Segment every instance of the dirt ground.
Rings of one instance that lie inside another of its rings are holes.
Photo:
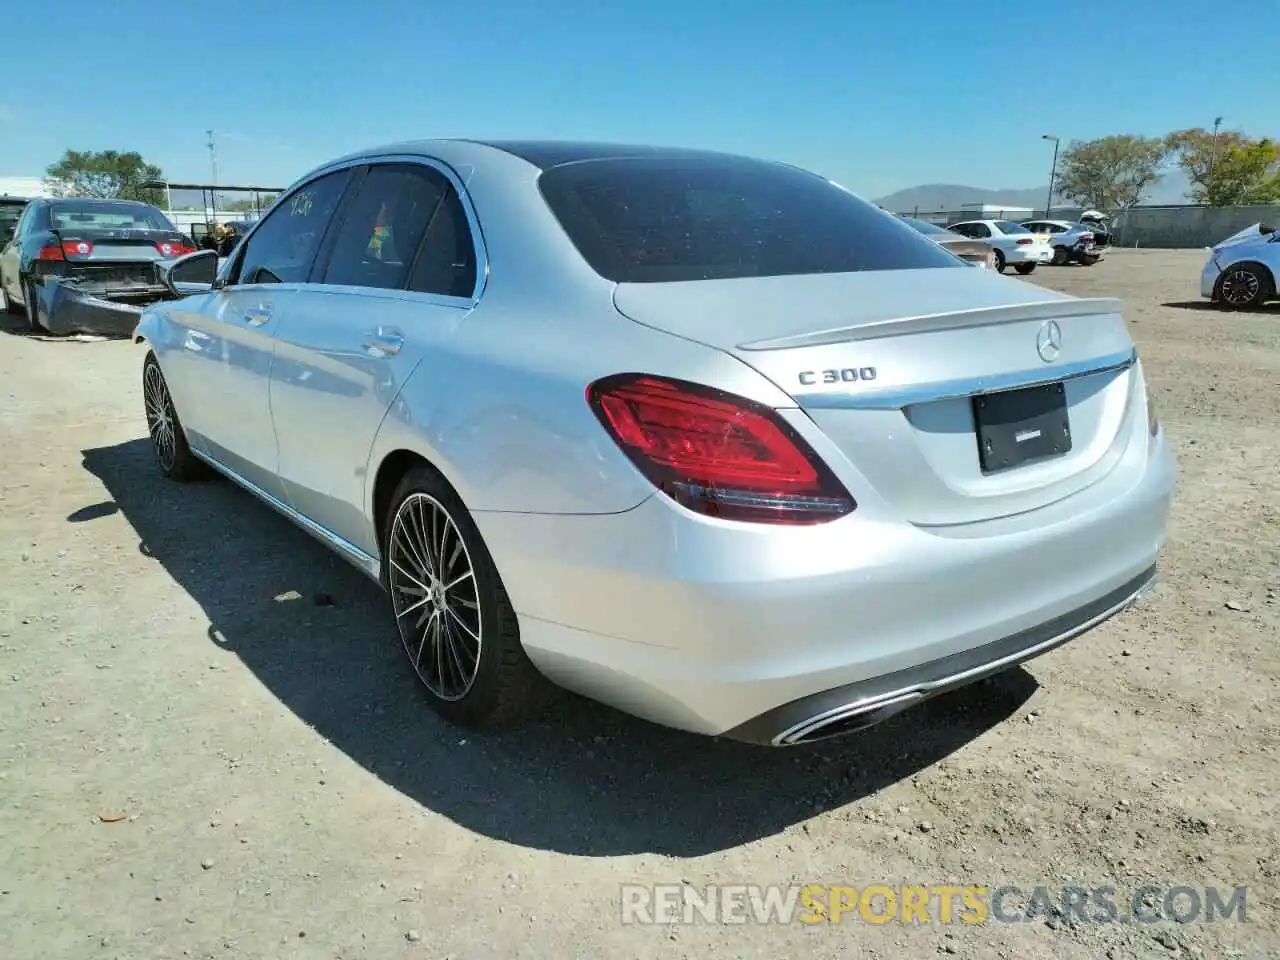
[[[159,478],[146,441],[139,386],[143,348],[126,342],[50,342],[22,335],[11,317],[0,334],[0,584],[0,956],[7,960],[75,958],[634,958],[1097,957],[1101,958],[1280,956],[1280,833],[1276,819],[1280,764],[1280,308],[1233,316],[1202,307],[1195,293],[1202,252],[1119,251],[1094,268],[1041,268],[1033,281],[1078,294],[1121,296],[1180,466],[1180,484],[1159,587],[1143,604],[1027,667],[924,706],[855,738],[796,750],[764,750],[669,732],[570,697],[528,729],[494,738],[464,736],[440,723],[421,700],[378,590],[267,509],[223,481],[184,488]],[[1022,923],[912,927],[846,916],[842,924],[622,924],[622,884],[909,884],[1116,887],[1121,902],[1139,885],[1247,888],[1247,921],[1088,924],[1055,917]]]

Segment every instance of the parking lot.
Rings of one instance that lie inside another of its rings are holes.
[[[1203,252],[1117,251],[1095,267],[1040,268],[1030,280],[1075,294],[1121,296],[1181,472],[1159,587],[1141,605],[1028,666],[926,705],[856,737],[792,751],[754,748],[670,732],[566,696],[540,723],[500,737],[467,737],[437,720],[420,695],[378,590],[295,528],[224,481],[184,488],[159,478],[146,437],[140,394],[141,345],[32,339],[9,316],[0,335],[0,544],[0,958],[25,958],[770,957],[1263,957],[1280,944],[1280,830],[1276,823],[1280,735],[1280,303],[1261,313],[1225,314],[1201,304],[1196,288]],[[841,924],[622,924],[622,884],[986,884],[1110,887],[1247,887],[1247,922],[1104,924],[1059,920],[922,927],[870,923],[850,913]]]

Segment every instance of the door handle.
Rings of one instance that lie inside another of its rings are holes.
[[[375,357],[398,354],[404,344],[404,337],[397,333],[378,331],[367,335],[363,342],[363,346],[366,352]]]

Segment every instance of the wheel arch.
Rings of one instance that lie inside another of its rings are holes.
[[[1269,285],[1269,294],[1275,296],[1277,292],[1277,279],[1275,271],[1266,263],[1257,259],[1248,258],[1237,261],[1233,261],[1222,268],[1214,286],[1215,299],[1220,299],[1222,284],[1231,270],[1243,267],[1251,267],[1259,271],[1263,278]]]

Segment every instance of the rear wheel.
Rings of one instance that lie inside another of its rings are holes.
[[[11,299],[7,291],[3,287],[2,283],[0,283],[0,299],[7,314],[18,314],[23,312],[23,307]]]
[[[207,475],[207,469],[190,450],[164,377],[154,353],[149,351],[143,365],[143,393],[145,414],[154,454],[161,472],[171,479],[181,482],[189,482]]]
[[[1069,259],[1069,255],[1067,249],[1061,245],[1054,247],[1053,257],[1051,263],[1054,265],[1065,265]]]
[[[384,576],[400,636],[411,665],[426,690],[431,706],[448,721],[467,728],[496,728],[515,725],[529,716],[549,685],[529,660],[521,644],[517,619],[488,550],[463,503],[441,476],[424,465],[412,468],[398,484],[384,527]]]
[[[1097,263],[1101,258],[1097,255],[1082,255],[1079,260],[1080,263],[1085,266],[1091,266]]]
[[[25,304],[25,311],[28,324],[31,331],[37,333],[48,333],[47,329],[39,319],[38,310],[37,289],[35,285],[26,281],[23,285],[23,293]]]
[[[1272,278],[1263,268],[1255,264],[1247,263],[1229,266],[1218,281],[1218,300],[1225,309],[1250,309],[1258,306],[1274,293]]]
[[[1020,275],[1029,275],[1036,269],[1037,265],[1036,263],[1023,263],[1021,264],[1016,264],[1015,267],[1016,272]]]
[[[1006,260],[1001,250],[995,248],[994,253],[994,270],[999,273],[1003,272],[1006,266]]]

